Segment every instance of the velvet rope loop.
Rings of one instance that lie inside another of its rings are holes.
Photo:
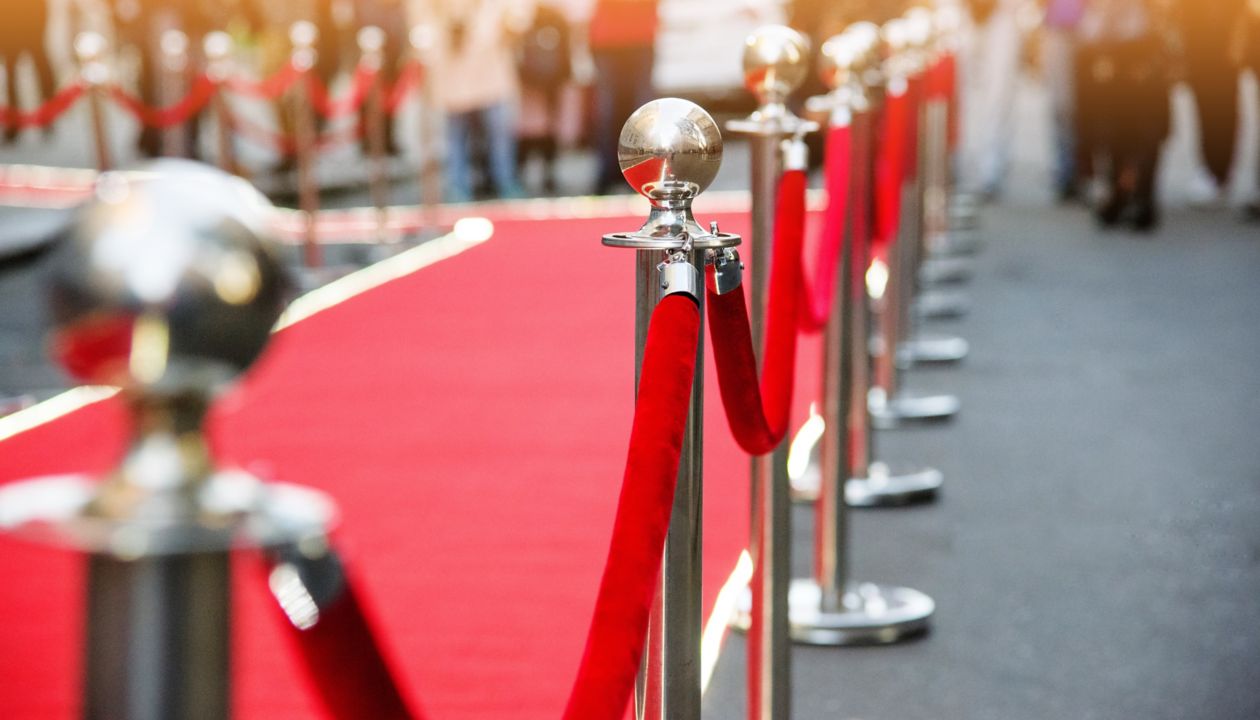
[[[817,333],[824,328],[831,313],[836,285],[836,274],[845,236],[845,221],[849,211],[849,170],[851,162],[851,125],[831,127],[827,134],[824,166],[828,203],[823,220],[813,281],[807,283],[802,272],[801,326],[806,332]]]
[[[884,255],[899,231],[902,187],[907,173],[907,160],[910,105],[908,92],[895,93],[890,92],[886,99],[881,120],[879,143],[880,153],[876,160],[875,226],[873,239],[873,251],[878,255]]]
[[[402,102],[412,90],[420,85],[423,79],[423,66],[417,61],[411,60],[404,65],[393,85],[388,91],[384,105],[385,112],[392,115],[397,112]]]
[[[779,183],[762,375],[759,382],[748,314],[742,285],[729,293],[717,294],[711,270],[707,293],[708,315],[720,390],[729,425],[738,444],[751,455],[763,455],[777,447],[787,432],[793,387],[799,314],[806,178],[804,170],[788,170]]]
[[[276,100],[288,92],[294,83],[303,76],[303,71],[290,61],[276,72],[260,81],[256,81],[246,78],[229,78],[224,83],[224,87],[234,93],[260,99]]]
[[[307,88],[311,106],[317,113],[327,119],[335,119],[358,111],[363,105],[379,73],[376,69],[361,65],[356,68],[349,90],[339,98],[332,98],[327,88],[316,74],[308,72],[306,76]]]
[[[111,97],[146,126],[162,129],[185,123],[204,108],[216,91],[216,85],[208,76],[201,74],[195,78],[188,92],[179,100],[169,106],[156,108],[148,106],[140,99],[118,86],[110,86],[109,91]]]
[[[82,96],[86,89],[82,82],[76,82],[61,89],[39,107],[31,111],[23,111],[19,108],[0,106],[0,126],[17,128],[46,127],[67,111]]]
[[[665,297],[653,312],[648,331],[624,477],[613,528],[612,539],[581,664],[563,716],[564,720],[623,720],[644,652],[651,605],[657,585],[672,507],[691,394],[700,329],[700,318],[696,302],[686,295],[676,294]]]

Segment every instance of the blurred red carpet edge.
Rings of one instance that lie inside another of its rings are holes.
[[[319,487],[334,495],[344,516],[337,538],[364,588],[369,607],[410,692],[434,720],[497,718],[552,720],[560,715],[579,661],[609,540],[632,414],[633,260],[629,251],[601,247],[601,233],[636,227],[636,218],[499,223],[492,241],[363,294],[280,332],[267,356],[240,387],[218,402],[212,426],[218,455],[264,476]],[[0,710],[6,720],[68,718],[77,715],[82,603],[81,562],[73,554],[0,538]],[[254,562],[235,563],[233,704],[237,718],[322,718],[284,638]],[[726,429],[709,350],[706,370],[704,594],[706,621],[746,542],[748,519],[747,463]],[[50,473],[104,470],[116,460],[124,438],[117,404],[107,400],[0,443],[0,483]],[[816,388],[817,341],[806,340],[795,428]],[[719,216],[725,229],[746,232],[746,216]]]

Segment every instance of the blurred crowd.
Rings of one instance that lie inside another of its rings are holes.
[[[601,194],[622,186],[614,155],[622,120],[653,95],[653,68],[664,4],[708,6],[730,2],[765,21],[783,20],[813,37],[815,47],[856,20],[885,21],[917,3],[905,0],[320,0],[25,0],[6,6],[0,26],[0,53],[10,80],[22,55],[33,61],[39,92],[49,98],[57,82],[45,48],[50,3],[69,6],[72,27],[104,24],[119,51],[133,58],[135,87],[147,103],[160,104],[160,40],[165,29],[181,29],[193,40],[187,50],[189,68],[203,66],[198,39],[213,30],[226,30],[251,52],[256,74],[266,76],[289,61],[289,26],[302,19],[318,27],[316,74],[328,85],[352,70],[359,55],[353,39],[358,28],[372,24],[385,30],[384,81],[392,82],[414,49],[413,28],[423,28],[427,97],[443,118],[447,200],[460,201],[489,196],[508,198],[524,195],[522,167],[536,160],[542,167],[539,193],[557,192],[556,161],[561,148],[590,147],[597,161],[591,191]],[[1064,201],[1091,199],[1101,223],[1149,230],[1158,220],[1155,185],[1163,143],[1170,130],[1169,90],[1182,81],[1194,92],[1204,161],[1215,184],[1208,194],[1222,195],[1231,175],[1238,128],[1240,75],[1260,68],[1260,0],[958,0],[968,16],[960,39],[964,137],[959,173],[966,189],[996,197],[1004,186],[1014,133],[1012,105],[1021,68],[1034,56],[1049,90],[1053,115],[1056,194]],[[144,129],[137,140],[141,153],[152,156],[162,150],[157,131]],[[0,104],[19,105],[11,79]],[[293,122],[280,102],[275,111],[282,126]],[[1260,217],[1260,205],[1253,203],[1246,212]],[[388,151],[398,152],[391,127]]]

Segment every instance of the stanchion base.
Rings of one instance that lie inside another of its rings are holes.
[[[873,391],[868,404],[873,425],[878,429],[892,429],[904,423],[935,421],[950,419],[960,411],[961,405],[957,397],[952,395],[942,395],[920,396],[904,392],[891,399],[882,399]]]
[[[952,257],[929,257],[922,262],[919,269],[919,279],[922,284],[927,285],[958,283],[968,281],[973,274],[974,265],[968,258]]]
[[[956,363],[964,360],[969,351],[969,343],[958,336],[921,334],[900,343],[897,350],[897,366],[904,369],[917,364],[935,364]]]
[[[913,306],[914,311],[919,319],[943,319],[958,318],[969,312],[971,305],[967,297],[959,293],[940,291],[929,291],[920,294],[916,299]]]
[[[870,466],[866,477],[850,478],[846,484],[846,501],[850,507],[893,507],[934,500],[943,483],[943,474],[936,468],[892,465],[882,462],[873,462]]]
[[[927,239],[927,250],[929,258],[951,257],[973,255],[979,252],[983,246],[978,232],[973,229],[954,228],[946,232],[935,234]]]
[[[846,501],[850,507],[893,507],[933,500],[943,483],[943,476],[940,471],[933,468],[876,462],[871,464],[866,477],[850,478],[846,484]],[[807,504],[816,502],[820,491],[820,470],[817,463],[811,463],[808,469],[799,477],[791,479],[791,497],[793,502]]]
[[[927,633],[935,607],[934,601],[924,593],[909,588],[871,583],[852,583],[844,598],[841,610],[822,609],[822,591],[813,579],[794,579],[789,588],[789,618],[791,639],[800,644],[838,646],[891,644]],[[747,593],[742,601],[747,602]]]

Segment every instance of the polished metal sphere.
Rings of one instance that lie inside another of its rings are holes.
[[[99,179],[93,198],[79,209],[60,239],[49,276],[53,350],[67,370],[84,382],[119,386],[141,393],[169,394],[206,393],[239,374],[260,355],[284,306],[289,284],[268,243],[270,203],[246,181],[197,162],[167,159],[147,164],[133,171],[106,173]]]
[[[634,112],[623,125],[618,144],[618,161],[624,177],[634,190],[655,203],[665,200],[693,198],[709,186],[718,172],[723,152],[723,142],[717,124],[704,109],[692,102],[676,98],[664,98],[649,102]]]
[[[910,43],[910,29],[905,18],[894,18],[884,23],[880,30],[880,37],[882,48],[882,54],[885,59],[896,55],[907,49]]]
[[[934,32],[933,13],[925,7],[916,6],[907,10],[904,16],[909,45],[914,48],[926,48],[930,43]]]
[[[829,89],[834,90],[848,82],[855,67],[861,60],[861,48],[856,38],[844,33],[830,38],[821,45],[819,57],[819,76],[824,85]]]
[[[746,88],[763,104],[783,102],[790,93],[802,84],[808,72],[809,41],[803,34],[787,26],[773,25],[759,28],[746,39],[743,60]]]

